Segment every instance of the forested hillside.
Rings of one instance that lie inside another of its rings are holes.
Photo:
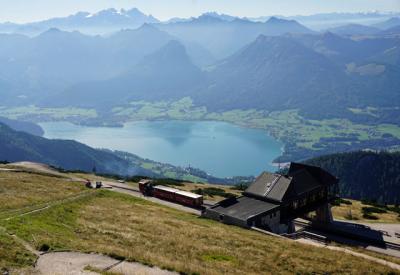
[[[18,161],[31,161],[40,162],[71,170],[76,170],[91,171],[95,166],[98,172],[107,173],[124,174],[140,172],[139,168],[130,166],[129,162],[122,159],[108,152],[97,150],[75,141],[61,140],[50,140],[23,132],[15,131],[4,124],[0,123],[0,160],[13,162]]]
[[[328,155],[308,160],[307,163],[312,165],[319,166],[327,170],[340,179],[340,192],[342,197],[357,199],[361,199],[383,203],[396,204],[400,203],[400,152],[391,153],[385,152],[358,151],[356,152],[343,153]]]

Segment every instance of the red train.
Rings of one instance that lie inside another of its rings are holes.
[[[148,196],[153,196],[160,199],[166,200],[188,206],[193,207],[200,208],[203,204],[203,196],[194,193],[188,192],[173,188],[160,185],[153,186],[151,180],[141,180],[139,183],[139,188],[141,193]]]

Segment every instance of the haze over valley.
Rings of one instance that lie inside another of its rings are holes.
[[[81,12],[69,17],[53,19],[35,23],[0,25],[6,33],[0,35],[0,59],[3,64],[0,70],[0,83],[2,96],[0,116],[34,122],[63,121],[92,126],[120,126],[128,122],[144,120],[209,120],[230,122],[245,127],[262,129],[285,146],[281,155],[269,154],[268,158],[280,162],[297,161],[329,153],[364,149],[397,150],[400,142],[399,112],[400,93],[399,32],[400,20],[395,13],[325,15],[327,23],[330,19],[342,20],[341,25],[330,28],[316,27],[312,24],[305,25],[319,16],[298,17],[299,21],[284,17],[271,17],[254,20],[210,12],[197,17],[163,22],[136,9],[118,11],[111,9],[92,14]],[[182,156],[182,163],[189,165],[191,161]],[[267,169],[270,162],[261,164]],[[156,161],[166,161],[161,157]]]
[[[0,2],[0,274],[60,275],[81,274],[185,274],[189,275],[252,274],[399,274],[400,264],[400,0],[300,0],[273,1],[269,0],[168,0],[19,0]]]

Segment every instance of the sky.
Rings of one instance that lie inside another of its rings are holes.
[[[37,21],[54,17],[63,17],[81,11],[87,11],[92,13],[106,8],[127,9],[135,7],[147,14],[151,14],[161,20],[165,20],[175,17],[186,17],[196,16],[208,11],[214,11],[242,17],[253,17],[273,15],[308,15],[317,13],[334,12],[365,12],[374,11],[387,12],[391,11],[396,12],[400,12],[400,0],[166,0],[165,0],[0,0],[0,22],[5,22],[7,21],[20,23]]]

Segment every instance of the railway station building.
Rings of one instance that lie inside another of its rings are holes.
[[[207,218],[213,219],[228,224],[236,225],[247,228],[256,227],[276,233],[289,233],[294,230],[292,221],[296,218],[300,217],[312,211],[316,211],[316,218],[319,222],[328,223],[332,221],[332,217],[329,204],[332,200],[336,199],[338,194],[338,179],[326,171],[318,167],[311,166],[297,163],[291,163],[287,174],[284,175],[264,172],[247,188],[241,197],[226,199],[215,205],[204,210],[202,215]]]

